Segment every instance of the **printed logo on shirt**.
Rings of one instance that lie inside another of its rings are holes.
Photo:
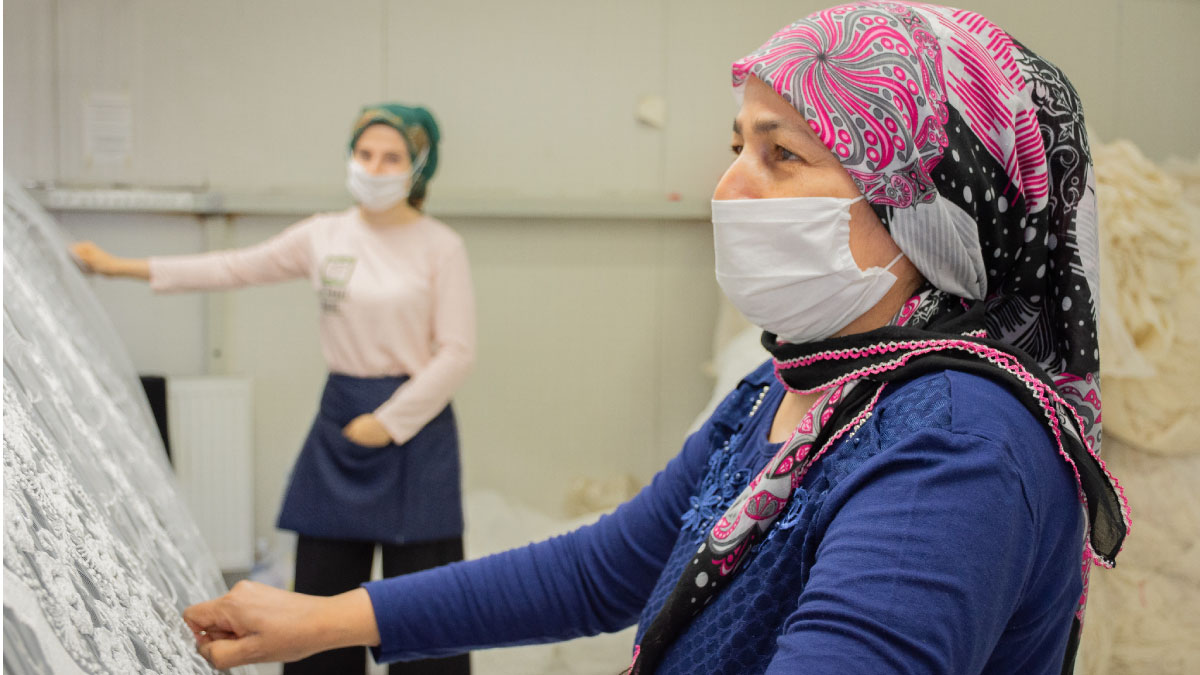
[[[355,268],[356,258],[352,256],[338,255],[327,256],[322,263],[320,271],[321,287],[319,294],[322,311],[336,313],[340,304],[347,292],[346,288]]]

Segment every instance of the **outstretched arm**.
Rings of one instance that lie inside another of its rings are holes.
[[[381,641],[375,659],[386,661],[445,656],[473,649],[551,642],[622,629],[636,621],[675,544],[683,515],[707,466],[711,422],[686,441],[683,450],[637,496],[597,522],[561,536],[491,556],[366,584],[374,608]]]
[[[276,235],[258,244],[242,248],[191,255],[153,257],[148,260],[151,286],[155,292],[165,292],[226,289],[277,282],[304,277],[312,267],[312,253],[310,243],[313,219],[309,219],[293,225]]]
[[[146,259],[121,258],[111,255],[92,242],[77,242],[71,246],[71,252],[87,271],[108,276],[135,278],[150,281],[152,289],[159,292],[226,289],[303,277],[311,267],[310,219],[296,224],[262,243],[244,248],[191,255],[153,257]]]
[[[184,616],[196,636],[201,653],[218,667],[257,662],[299,659],[314,652],[350,645],[376,646],[376,659],[388,661],[458,653],[474,648],[547,642],[622,628],[635,620],[674,545],[681,517],[707,464],[709,423],[685,442],[683,451],[636,497],[596,523],[552,539],[477,560],[467,561],[377,582],[334,598],[315,598],[248,583],[239,584],[226,596],[188,608]]]

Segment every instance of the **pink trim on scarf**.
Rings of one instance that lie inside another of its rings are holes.
[[[877,389],[872,398],[860,413],[830,437],[829,441],[820,448],[810,461],[804,464],[793,476],[792,483],[793,489],[801,483],[809,468],[813,465],[848,431],[855,432],[872,416],[874,408],[886,386],[886,382]]]
[[[1054,407],[1051,402],[1057,403],[1072,415],[1081,430],[1086,428],[1075,408],[1055,391],[1026,370],[1010,355],[999,350],[963,340],[911,340],[877,345],[864,349],[833,350],[801,358],[775,362],[776,375],[784,367],[804,367],[817,361],[878,355],[903,349],[907,351],[894,360],[859,369],[839,378],[808,390],[788,390],[803,394],[819,391],[873,374],[894,370],[901,367],[914,357],[943,350],[958,349],[984,358],[1018,378],[1038,399],[1051,426],[1060,455],[1070,466],[1076,478],[1078,496],[1085,509],[1088,504],[1078,467],[1066,452],[1062,442],[1062,430]],[[1080,438],[1089,455],[1097,461],[1121,503],[1121,515],[1128,533],[1131,529],[1131,514],[1123,488],[1085,437]],[[1092,546],[1089,534],[1086,541],[1087,548],[1097,564],[1109,568],[1113,566],[1113,561],[1100,555]]]

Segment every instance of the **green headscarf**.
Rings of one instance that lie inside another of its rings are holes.
[[[366,128],[375,124],[385,124],[397,130],[405,140],[413,167],[412,185],[407,202],[415,208],[420,209],[425,199],[427,184],[435,172],[438,162],[438,145],[440,134],[437,124],[432,115],[426,108],[418,106],[406,106],[395,103],[382,103],[363,107],[353,127],[348,149],[352,154],[356,143]]]

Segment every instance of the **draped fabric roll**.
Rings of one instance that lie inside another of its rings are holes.
[[[40,673],[213,673],[195,650],[192,635],[180,616],[186,606],[222,593],[226,589],[215,563],[177,492],[159,435],[130,361],[97,300],[67,254],[67,242],[49,215],[8,179],[4,191],[4,579],[4,672],[13,675]]]

